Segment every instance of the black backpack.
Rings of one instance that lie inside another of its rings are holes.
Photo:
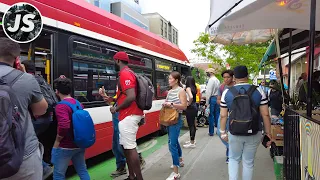
[[[51,85],[47,83],[45,79],[39,75],[36,75],[35,78],[37,81],[40,87],[40,89],[44,97],[48,104],[48,108],[45,114],[41,116],[37,117],[34,117],[33,115],[34,124],[37,124],[36,134],[39,135],[46,131],[50,125],[53,120],[54,115],[55,111],[55,106],[57,105],[58,101],[58,100],[53,89]]]
[[[257,87],[252,85],[247,91],[244,88],[240,88],[239,92],[235,87],[233,87],[229,88],[229,91],[233,94],[234,98],[230,109],[229,124],[229,130],[232,135],[246,136],[255,135],[259,130],[260,116],[259,107],[256,106],[252,99],[252,95],[255,91]],[[244,93],[239,93],[242,92]]]
[[[27,126],[27,118],[23,124],[23,122],[20,116],[18,106],[19,102],[11,86],[24,74],[21,71],[13,69],[8,75],[3,76],[0,80],[0,143],[0,179],[10,177],[18,172],[23,161],[24,150],[25,146],[25,134]]]

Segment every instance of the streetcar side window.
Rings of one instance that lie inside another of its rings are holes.
[[[105,61],[113,62],[113,56],[116,54],[117,50],[112,49],[102,45],[92,44],[94,43],[85,42],[77,40],[76,39],[73,43],[72,56],[75,58],[82,58],[98,60]]]
[[[169,83],[168,81],[169,73],[160,72],[156,72],[156,78],[157,76],[156,81],[156,93],[158,98],[166,98],[169,88]]]
[[[136,74],[143,75],[149,78],[151,82],[153,82],[152,79],[152,72],[150,71],[143,70],[135,68],[131,68]]]
[[[157,97],[161,99],[162,98],[166,98],[169,88],[168,78],[170,74],[173,70],[173,64],[167,61],[158,59],[155,59],[156,78],[156,87],[155,85]]]
[[[116,72],[114,68],[114,65],[110,64],[93,63],[89,62],[75,61],[73,63],[74,78],[73,83],[74,81],[74,97],[78,100],[83,103],[103,102],[102,98],[99,94],[99,88],[104,87],[108,96],[115,96],[116,92],[117,78]]]

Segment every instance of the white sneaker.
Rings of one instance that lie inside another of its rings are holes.
[[[181,176],[179,173],[177,174],[174,172],[170,174],[170,176],[165,180],[179,180]]]
[[[183,147],[188,149],[189,148],[194,149],[192,148],[196,148],[196,145],[194,144],[188,143],[190,144],[187,144],[183,145]]]
[[[190,144],[192,142],[190,141],[186,141],[185,144]],[[195,139],[194,144],[196,144],[196,140]]]

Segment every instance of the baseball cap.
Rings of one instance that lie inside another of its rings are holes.
[[[248,77],[248,70],[246,66],[238,66],[234,68],[234,76],[235,78],[240,79]]]
[[[206,71],[206,73],[213,73],[214,75],[215,71],[213,68],[208,68]]]
[[[119,60],[129,62],[129,58],[127,53],[123,51],[120,51],[116,53],[113,57],[114,60]]]

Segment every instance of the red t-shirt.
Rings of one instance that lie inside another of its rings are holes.
[[[126,90],[133,88],[135,88],[136,95],[137,93],[137,83],[135,75],[132,73],[128,67],[124,67],[119,73],[119,81],[121,88],[118,87],[117,94],[118,99],[117,104],[119,105],[123,103],[126,98]],[[134,101],[130,106],[124,109],[119,110],[119,121],[123,120],[126,117],[132,115],[143,115],[143,110],[139,109],[136,103],[136,101]]]

